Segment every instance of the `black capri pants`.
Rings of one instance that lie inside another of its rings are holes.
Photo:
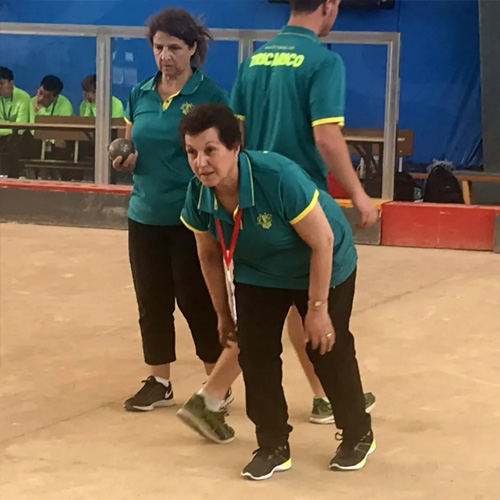
[[[129,255],[133,279],[139,310],[139,321],[142,338],[145,364],[156,365],[170,363],[176,360],[174,314],[176,299],[182,313],[188,322],[195,345],[197,356],[205,363],[215,363],[222,352],[217,329],[217,318],[200,268],[194,235],[184,226],[163,226],[147,225],[128,219],[129,237]]]

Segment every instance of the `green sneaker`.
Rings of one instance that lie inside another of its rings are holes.
[[[313,400],[313,408],[311,414],[309,418],[309,422],[317,424],[334,424],[334,418],[332,409],[330,401],[325,398],[316,398],[316,396]]]
[[[316,424],[331,424],[335,423],[331,404],[329,401],[322,398],[313,398],[313,409],[309,421]],[[370,414],[376,405],[376,399],[373,393],[369,392],[364,394],[365,404],[365,411]]]
[[[211,411],[206,408],[205,402],[202,396],[198,394],[194,394],[183,406],[177,413],[177,416],[187,425],[204,437],[216,443],[223,444],[233,442],[235,433],[233,429],[225,423],[225,418],[226,412],[225,408],[216,412]]]

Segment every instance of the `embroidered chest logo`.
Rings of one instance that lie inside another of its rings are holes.
[[[184,102],[186,103],[182,104],[181,109],[184,115],[186,115],[195,107],[194,104],[188,102]]]
[[[257,218],[257,223],[265,229],[270,229],[272,225],[272,215],[267,213],[262,213],[264,214],[260,214]]]

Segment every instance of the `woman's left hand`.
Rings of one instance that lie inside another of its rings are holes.
[[[237,342],[236,331],[236,326],[232,317],[229,313],[218,317],[218,326],[219,338],[221,345],[225,348],[230,347],[229,342]]]
[[[328,308],[326,307],[317,310],[309,309],[304,320],[304,326],[307,342],[310,342],[313,350],[320,349],[320,354],[323,355],[326,353],[331,351],[335,342],[335,331],[330,317],[328,312]]]

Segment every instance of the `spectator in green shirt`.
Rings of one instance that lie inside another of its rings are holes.
[[[29,104],[30,98],[28,93],[14,86],[14,73],[8,68],[4,67],[0,67],[0,121],[16,123],[26,123],[29,119]],[[0,129],[0,136],[12,135],[12,129]]]
[[[30,122],[35,123],[35,116],[73,116],[73,107],[68,98],[61,94],[63,87],[63,83],[57,76],[51,75],[47,75],[42,80],[35,96],[31,99],[30,114]],[[46,141],[46,151],[50,159],[65,160],[71,160],[73,156],[73,151],[72,142],[62,141]],[[35,140],[32,147],[32,155],[38,158],[41,145],[41,141]]]
[[[91,74],[82,79],[83,100],[80,105],[80,116],[87,117],[96,117],[96,74]],[[124,118],[124,108],[122,102],[116,97],[112,96],[111,101],[111,112],[112,118]]]
[[[28,94],[14,85],[14,75],[12,70],[6,67],[0,67],[0,122],[25,123],[29,121],[30,98]],[[1,173],[13,177],[18,177],[19,173],[18,160],[20,156],[20,152],[25,150],[23,144],[26,139],[27,131],[17,131],[14,134],[12,129],[8,128],[0,128],[0,169]]]
[[[53,75],[48,75],[43,78],[37,91],[37,95],[31,99],[30,117],[30,121],[34,123],[36,115],[55,116],[69,116],[73,115],[73,108],[71,102],[64,96],[61,93],[63,89],[63,82],[57,77]]]

